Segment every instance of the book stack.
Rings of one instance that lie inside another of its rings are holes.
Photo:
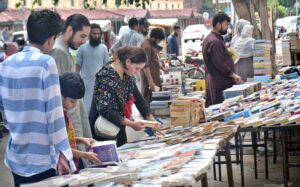
[[[184,97],[180,98],[175,99],[177,100],[172,101],[172,103],[170,106],[171,125],[174,126],[186,126],[195,125],[202,121],[205,121],[205,111],[204,113],[205,108],[205,104],[203,100],[202,99],[198,99],[191,97]]]
[[[267,75],[271,76],[272,74],[271,54],[271,48],[272,46],[270,41],[258,40],[256,40],[256,42],[254,46],[254,65],[253,63],[254,69],[254,74],[257,75]]]
[[[282,40],[282,65],[285,66],[290,66],[292,64],[291,61],[290,45],[289,41],[287,40]]]
[[[299,42],[297,33],[289,33],[288,35],[290,39],[290,48],[292,49],[296,49],[300,48],[300,40]]]
[[[249,84],[247,85],[253,88],[247,90],[248,93],[254,92],[252,94],[245,97],[243,95],[227,99],[221,104],[209,106],[206,110],[207,120],[216,120],[233,121],[241,127],[253,127],[266,126],[296,124],[300,123],[300,79],[288,79],[286,80],[280,80],[265,84],[261,89],[261,85]],[[261,90],[257,92],[256,90]]]
[[[247,83],[240,85],[233,85],[232,87],[225,90],[223,92],[224,99],[235,98],[233,97],[241,96],[246,97],[251,94],[260,90],[261,90],[261,83],[259,82],[254,82],[252,83]]]

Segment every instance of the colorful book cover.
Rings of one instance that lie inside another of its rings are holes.
[[[91,151],[97,154],[99,159],[102,163],[101,165],[118,165],[120,162],[119,157],[117,152],[116,141],[103,141],[101,142],[95,142],[92,146]]]

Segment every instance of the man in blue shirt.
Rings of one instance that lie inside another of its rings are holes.
[[[91,25],[91,29],[89,37],[89,42],[86,43],[81,46],[78,50],[77,55],[76,68],[76,72],[81,74],[82,77],[85,85],[86,91],[82,101],[84,102],[86,109],[88,115],[89,113],[91,105],[94,89],[95,77],[96,73],[109,61],[109,56],[107,48],[104,44],[101,44],[101,29],[99,25],[94,23],[92,24]]]
[[[180,31],[180,27],[176,25],[173,27],[173,31],[172,34],[169,35],[167,39],[167,53],[170,54],[176,54],[176,56],[179,56],[179,48],[178,39],[177,39],[179,35]]]
[[[133,18],[130,19],[128,23],[130,30],[130,32],[125,34],[121,37],[119,41],[118,41],[113,45],[111,49],[111,53],[113,54],[120,48],[126,46],[140,46],[144,40],[143,35],[138,32],[139,28],[139,23],[137,19],[133,17]]]
[[[61,19],[59,15],[50,10],[34,11],[29,17],[27,23],[27,29],[30,46],[26,46],[23,51],[13,55],[0,64],[0,109],[3,115],[5,127],[10,131],[10,137],[7,147],[4,160],[5,164],[12,172],[14,180],[15,186],[19,186],[23,184],[37,182],[56,175],[56,171],[60,174],[70,173],[75,170],[71,149],[68,140],[60,92],[59,80],[57,68],[54,59],[48,54],[52,48],[56,37],[61,32]]]

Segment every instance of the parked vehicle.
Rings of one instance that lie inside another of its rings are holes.
[[[183,67],[183,71],[184,71],[188,78],[195,79],[205,79],[204,62],[202,59],[198,58],[198,53],[194,51],[191,51],[191,53],[187,55],[189,55],[189,57],[185,58],[185,60],[184,62],[178,58],[175,54],[173,55],[167,55],[170,68],[171,67]]]
[[[15,31],[17,32],[13,32],[12,37],[12,42],[15,42],[16,43],[18,38],[19,38],[23,37],[25,40],[27,44],[28,42],[28,38],[27,31]]]
[[[194,79],[205,79],[204,60],[199,57],[199,53],[193,50],[189,50],[185,56],[185,60],[184,63],[186,64],[187,68],[187,72],[186,72],[188,77]]]
[[[192,50],[199,52],[203,51],[202,50],[202,47],[201,47],[203,39],[210,33],[210,31],[205,25],[201,24],[197,24],[193,25],[190,25],[186,27],[183,31],[182,38],[182,56],[185,56],[187,53],[187,51]]]

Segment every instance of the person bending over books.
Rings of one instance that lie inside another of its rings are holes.
[[[67,130],[68,138],[70,145],[71,146],[75,164],[77,168],[77,172],[79,169],[83,169],[83,165],[80,159],[83,158],[87,159],[94,164],[101,164],[101,162],[98,158],[96,153],[91,152],[87,152],[81,151],[77,149],[77,144],[83,144],[90,148],[91,146],[97,140],[91,139],[93,138],[76,137],[75,131],[72,124],[69,116],[68,111],[73,109],[77,104],[79,99],[82,99],[85,93],[85,88],[84,83],[82,79],[78,73],[72,72],[62,74],[59,78],[61,91],[63,108],[64,110],[64,116]]]
[[[116,53],[116,59],[105,66],[96,74],[96,78],[93,99],[89,117],[92,133],[94,138],[99,141],[108,140],[117,140],[117,146],[124,145],[127,141],[125,128],[128,126],[137,131],[144,129],[148,125],[152,126],[155,131],[160,131],[159,124],[155,120],[150,111],[149,105],[148,105],[136,86],[134,75],[139,73],[140,71],[145,65],[147,61],[147,56],[145,50],[139,47],[127,46],[119,49]],[[95,123],[100,114],[101,115],[115,126],[119,127],[119,131],[115,138],[106,138],[98,135],[95,130]],[[136,120],[132,120],[131,115],[131,109],[133,102],[139,111],[146,120],[144,121]]]

